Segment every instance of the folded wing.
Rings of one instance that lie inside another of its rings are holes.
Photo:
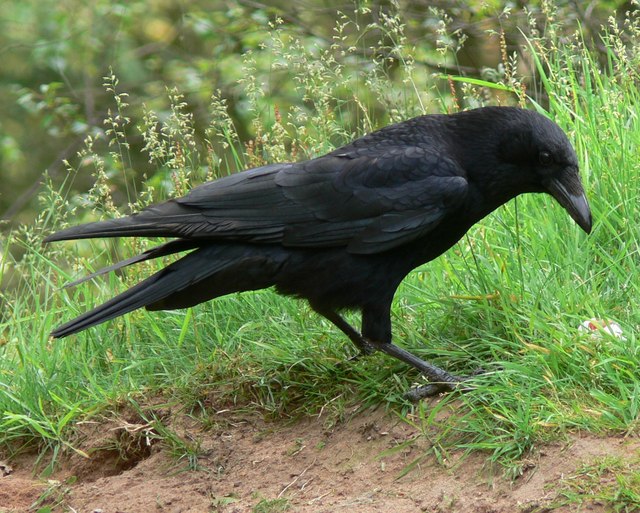
[[[183,197],[150,207],[132,216],[69,228],[48,237],[45,241],[85,238],[131,236],[161,236],[192,240],[235,241],[258,244],[277,244],[286,247],[345,247],[351,253],[370,254],[388,250],[425,235],[462,204],[467,196],[467,181],[458,164],[434,151],[415,146],[370,147],[365,150],[347,147],[320,158],[300,163],[275,164],[253,169],[201,185]]]

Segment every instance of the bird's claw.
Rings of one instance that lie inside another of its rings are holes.
[[[456,390],[466,391],[466,390],[470,389],[461,387],[462,380],[460,381],[437,383],[430,383],[414,387],[404,393],[404,398],[413,402],[417,402],[424,398],[433,397],[442,393],[447,393]]]
[[[450,381],[420,385],[412,388],[404,394],[405,399],[416,402],[422,399],[453,391],[467,392],[476,388],[467,382],[472,377],[485,373],[483,369],[479,368],[472,372],[469,376],[463,377],[450,375],[451,379]]]

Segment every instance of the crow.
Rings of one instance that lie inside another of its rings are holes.
[[[379,129],[319,158],[298,162],[265,165],[202,184],[183,197],[151,206],[131,216],[66,228],[45,238],[45,242],[104,237],[140,236],[173,238],[168,242],[81,279],[76,283],[132,264],[180,252],[188,252],[182,258],[105,303],[56,328],[51,334],[55,338],[67,336],[142,307],[152,310],[186,308],[230,293],[274,287],[278,293],[308,300],[310,307],[338,327],[364,355],[378,350],[409,364],[426,377],[430,384],[414,389],[409,396],[414,399],[457,388],[465,379],[428,363],[392,343],[390,308],[397,287],[411,270],[437,257],[453,246],[474,224],[511,199],[523,193],[549,193],[587,234],[591,232],[591,213],[579,175],[577,155],[561,127],[534,111],[511,107],[485,107],[452,114],[425,115]],[[341,314],[344,310],[361,312],[361,332],[347,323]]]

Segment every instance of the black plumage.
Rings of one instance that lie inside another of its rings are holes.
[[[391,343],[390,307],[396,288],[410,270],[439,256],[457,242],[471,226],[509,200],[522,193],[543,192],[551,194],[587,233],[591,228],[591,215],[579,176],[576,154],[563,131],[554,122],[532,111],[507,107],[488,107],[450,115],[426,115],[383,128],[319,158],[297,163],[270,164],[203,184],[185,196],[150,207],[132,216],[68,228],[45,238],[46,242],[71,239],[130,236],[173,237],[172,241],[106,269],[110,270],[176,252],[189,251],[184,257],[111,300],[53,330],[53,337],[63,337],[144,306],[150,310],[183,308],[230,293],[274,286],[281,293],[307,299],[312,308],[336,324],[364,352],[380,349],[416,367],[434,383],[416,395],[454,387],[461,379],[409,354]],[[362,312],[362,331],[357,333],[338,313],[346,308]]]

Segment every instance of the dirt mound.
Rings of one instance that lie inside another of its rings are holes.
[[[428,441],[407,424],[377,411],[360,414],[350,420],[327,429],[322,418],[311,418],[294,423],[268,422],[256,415],[243,415],[228,411],[220,414],[220,421],[208,431],[203,431],[201,423],[185,418],[174,428],[182,440],[192,444],[193,452],[191,459],[176,460],[166,442],[156,443],[150,424],[119,420],[111,425],[87,425],[82,445],[91,458],[73,457],[56,477],[57,481],[43,481],[31,477],[33,461],[25,458],[12,464],[15,469],[0,479],[0,512],[24,512],[40,498],[39,505],[48,504],[55,511],[118,513],[173,512],[275,512],[279,511],[314,512],[355,511],[362,513],[389,511],[396,513],[427,511],[437,513],[480,513],[543,512],[556,496],[559,483],[583,463],[607,455],[622,457],[639,453],[639,441],[614,438],[575,437],[568,443],[548,446],[529,462],[524,476],[513,482],[502,477],[497,469],[490,469],[483,455],[476,454],[457,462],[438,463],[431,452]],[[595,502],[589,505],[589,512],[607,511]],[[187,470],[188,463],[198,470]],[[553,511],[576,511],[562,508]]]

